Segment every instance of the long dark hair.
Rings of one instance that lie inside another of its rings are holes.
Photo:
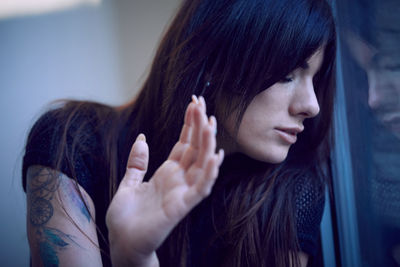
[[[161,43],[149,75],[137,99],[127,110],[138,129],[133,127],[128,139],[133,140],[140,130],[148,136],[151,160],[147,179],[165,159],[173,144],[177,140],[185,108],[192,94],[205,96],[209,115],[214,114],[220,122],[225,120],[234,109],[238,109],[237,129],[245,110],[254,96],[280,80],[303,63],[321,46],[325,46],[325,54],[321,69],[314,79],[317,98],[322,110],[318,116],[306,121],[306,129],[284,163],[277,166],[259,163],[251,169],[247,164],[245,171],[228,171],[234,164],[225,163],[210,203],[215,195],[225,195],[226,208],[221,222],[215,226],[216,238],[223,239],[227,245],[222,256],[225,266],[289,266],[289,261],[297,262],[296,257],[290,259],[291,251],[299,251],[296,230],[294,200],[294,189],[297,178],[308,175],[315,180],[310,181],[320,191],[324,190],[320,166],[327,158],[327,138],[331,121],[334,89],[333,78],[336,45],[334,24],[329,5],[325,1],[315,0],[280,1],[252,0],[221,1],[205,0],[191,0],[184,2]],[[190,215],[175,230],[160,251],[160,256],[172,266],[186,263],[184,256],[190,254],[187,238],[191,225]],[[240,179],[231,179],[240,172]],[[234,181],[230,187],[225,180]],[[127,149],[124,154],[125,159],[129,153]],[[222,134],[225,129],[218,129]]]
[[[336,44],[334,23],[329,4],[321,0],[185,0],[164,36],[154,59],[149,75],[138,95],[133,101],[121,107],[113,108],[97,105],[95,109],[100,109],[96,123],[103,136],[105,152],[104,157],[110,177],[110,200],[115,192],[124,172],[131,145],[139,133],[145,133],[150,149],[150,164],[145,179],[149,179],[164,160],[178,138],[185,110],[191,95],[203,95],[207,102],[207,112],[222,123],[234,110],[238,110],[237,130],[245,110],[255,96],[283,78],[306,61],[321,47],[325,47],[324,60],[321,68],[314,78],[314,85],[321,110],[317,117],[306,121],[305,130],[291,149],[287,159],[282,164],[274,165],[255,161],[242,155],[228,158],[221,168],[221,174],[210,198],[188,215],[177,227],[159,250],[159,257],[171,266],[186,265],[190,254],[190,239],[189,232],[193,223],[192,217],[202,210],[213,210],[215,201],[223,201],[223,216],[213,213],[215,235],[209,239],[211,245],[222,240],[224,249],[220,258],[225,266],[287,266],[298,263],[296,252],[300,251],[297,237],[294,198],[295,183],[302,177],[308,177],[307,181],[323,192],[321,165],[327,160],[328,139],[331,122],[334,90],[334,68]],[[70,117],[74,116],[90,103],[69,103]],[[232,170],[238,160],[247,168]],[[223,135],[225,129],[217,129]]]

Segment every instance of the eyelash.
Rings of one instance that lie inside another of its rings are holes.
[[[287,76],[283,78],[280,82],[281,83],[288,83],[293,81],[293,78],[289,76]]]
[[[400,69],[400,64],[396,65],[389,65],[384,67],[384,69],[388,70],[389,71],[399,71]]]

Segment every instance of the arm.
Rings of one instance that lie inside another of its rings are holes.
[[[84,189],[78,186],[83,198],[82,199],[77,189],[74,181],[65,175],[44,166],[35,165],[28,168],[27,177],[27,205],[28,209],[27,220],[27,230],[33,266],[102,266],[97,237],[95,223],[93,219],[95,215],[93,202]],[[85,208],[85,202],[89,210]]]

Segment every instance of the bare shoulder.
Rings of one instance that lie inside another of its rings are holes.
[[[38,165],[29,166],[26,177],[27,179],[27,223],[28,237],[31,250],[32,262],[34,266],[56,266],[64,264],[72,265],[97,266],[101,266],[101,261],[96,231],[94,205],[92,200],[82,187],[67,176],[50,168]]]

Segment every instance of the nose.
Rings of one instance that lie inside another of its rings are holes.
[[[396,105],[398,99],[395,93],[396,90],[393,89],[394,85],[390,80],[382,77],[376,73],[372,72],[368,72],[368,104],[371,109],[375,110],[385,108],[383,109],[388,109],[391,107]]]
[[[380,106],[382,101],[381,100],[380,93],[379,95],[378,88],[380,87],[379,83],[375,74],[370,72],[369,74],[368,72],[368,104],[371,109],[376,109]]]
[[[381,102],[380,99],[379,94],[377,94],[377,91],[375,86],[369,85],[368,98],[368,104],[371,109],[375,109],[379,108]]]
[[[319,113],[320,109],[317,98],[315,93],[312,79],[309,79],[295,88],[295,93],[293,96],[292,102],[289,110],[292,115],[296,116],[300,116],[304,118],[310,118],[315,117]]]

